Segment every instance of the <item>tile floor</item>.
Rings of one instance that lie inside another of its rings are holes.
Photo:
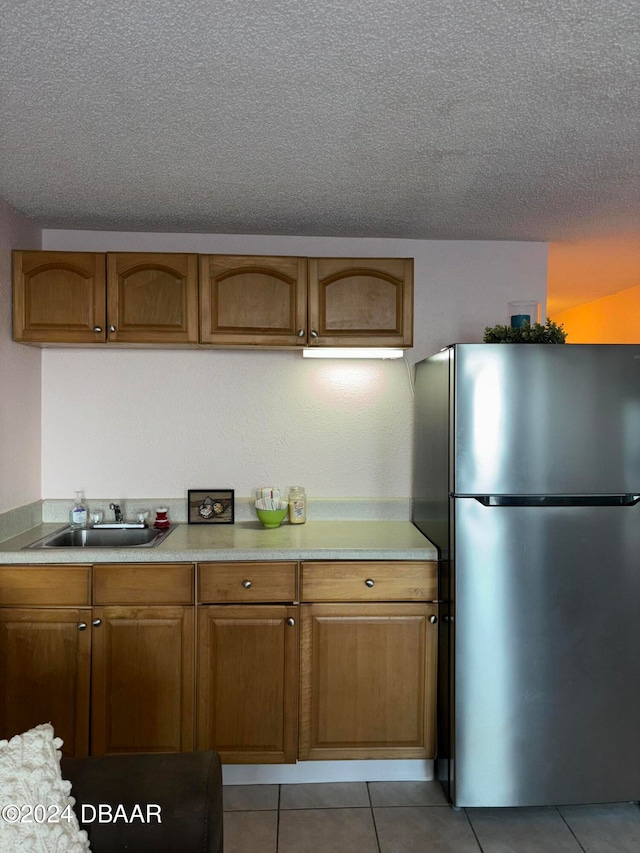
[[[551,807],[519,809],[467,809],[455,811],[448,806],[438,782],[360,782],[354,783],[224,786],[224,853],[640,853],[640,806],[630,803],[596,806]]]

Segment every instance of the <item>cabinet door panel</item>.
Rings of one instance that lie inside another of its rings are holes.
[[[57,735],[64,740],[63,752],[66,757],[88,755],[90,654],[91,638],[91,609],[29,609],[5,608],[0,611],[0,739],[10,737],[42,723],[51,722]],[[84,623],[87,627],[80,631],[78,626]]]
[[[115,331],[109,331],[108,340],[112,342],[194,344],[198,342],[198,301],[197,254],[131,253],[108,253],[107,258],[108,322],[115,327]]]
[[[287,618],[297,623],[298,608],[294,606],[240,606],[200,607],[199,616],[198,715],[198,749],[217,749],[224,763],[281,763],[296,761],[297,624],[287,625]]]
[[[429,622],[429,616],[437,614],[437,606],[426,604],[345,604],[323,605],[302,605],[300,759],[407,758],[428,758],[434,755],[435,709],[434,705],[437,626]]]
[[[309,328],[317,332],[317,338],[312,335],[311,344],[318,346],[388,346],[407,347],[412,345],[413,305],[413,259],[339,259],[309,259]]]
[[[94,607],[94,617],[103,623],[94,629],[92,658],[93,670],[92,693],[92,754],[190,751],[193,747],[194,612],[192,607]]]
[[[93,343],[106,341],[105,255],[101,253],[18,251],[13,253],[13,336],[15,341],[53,343]]]
[[[209,255],[200,257],[201,342],[215,344],[296,346],[306,342],[307,259],[292,257],[274,257]]]

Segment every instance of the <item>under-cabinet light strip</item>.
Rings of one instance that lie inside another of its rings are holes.
[[[404,353],[402,349],[370,348],[332,348],[319,348],[303,349],[302,353],[305,358],[313,358],[378,359],[391,359],[402,358]]]

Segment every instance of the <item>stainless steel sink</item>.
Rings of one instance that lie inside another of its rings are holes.
[[[85,547],[89,548],[154,547],[166,538],[176,525],[172,525],[168,528],[161,530],[147,527],[143,528],[115,527],[73,529],[69,527],[57,531],[29,545],[24,549],[72,548]]]

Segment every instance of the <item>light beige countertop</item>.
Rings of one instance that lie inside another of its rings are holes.
[[[157,547],[87,548],[50,548],[39,550],[22,550],[25,546],[67,525],[50,523],[41,524],[19,535],[0,543],[0,563],[29,564],[123,562],[188,562],[254,560],[360,560],[437,560],[437,550],[410,521],[308,521],[304,524],[292,525],[286,523],[275,529],[264,529],[259,521],[244,521],[229,525],[199,525],[179,524]]]

